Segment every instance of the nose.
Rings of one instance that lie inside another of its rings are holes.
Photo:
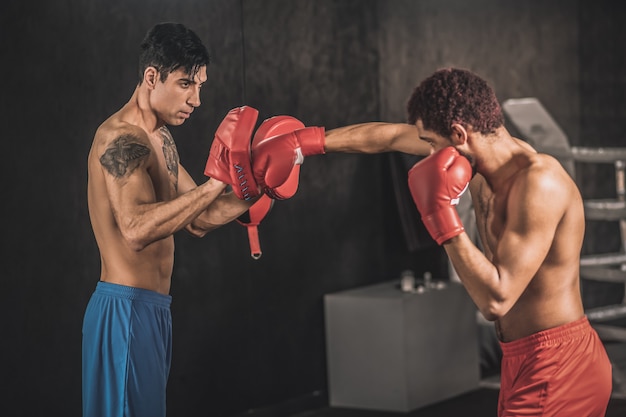
[[[192,92],[190,96],[187,101],[187,103],[195,108],[195,107],[199,107],[201,103],[200,96],[200,89],[201,88],[197,87],[192,89]]]

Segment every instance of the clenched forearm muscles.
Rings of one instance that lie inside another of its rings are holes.
[[[208,208],[200,213],[186,228],[188,232],[197,237],[202,237],[208,232],[217,228],[234,220],[250,208],[256,199],[246,201],[238,199],[234,193],[230,192],[221,195],[216,199],[212,203]]]
[[[217,181],[210,181],[179,196],[173,200],[165,202],[149,202],[152,198],[142,199],[138,196],[118,205],[116,219],[121,232],[130,247],[136,250],[140,250],[152,243],[169,236],[182,229],[189,224],[203,212],[222,192],[225,185]]]
[[[232,192],[225,193],[221,192],[217,194],[214,194],[214,198],[185,226],[185,230],[197,237],[202,237],[208,232],[232,221],[246,211],[258,199],[241,200]],[[179,174],[178,190],[180,195],[190,192],[198,187],[193,179],[185,169],[180,165]]]

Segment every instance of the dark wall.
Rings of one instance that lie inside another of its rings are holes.
[[[213,57],[200,107],[186,124],[173,130],[184,166],[199,182],[213,132],[227,111],[243,103],[259,108],[262,117],[288,113],[308,123],[332,127],[373,120],[403,121],[404,103],[413,85],[440,66],[455,65],[474,69],[491,81],[500,97],[539,96],[576,144],[585,144],[597,128],[606,145],[623,145],[624,74],[624,12],[603,8],[614,3],[585,1],[407,0],[270,0],[264,1],[192,0],[23,2],[11,0],[0,3],[0,46],[3,87],[0,109],[5,155],[2,169],[9,186],[5,191],[0,314],[3,318],[1,347],[0,416],[80,416],[80,353],[82,314],[99,275],[99,258],[88,219],[86,203],[86,158],[95,128],[130,97],[136,81],[136,50],[147,28],[159,21],[179,21],[192,27],[208,45]],[[170,415],[233,415],[302,398],[325,395],[326,380],[322,294],[395,278],[404,268],[446,274],[440,249],[427,245],[415,253],[407,251],[393,192],[389,155],[329,155],[307,158],[302,168],[300,191],[292,200],[278,202],[260,227],[263,257],[251,260],[245,228],[234,222],[200,239],[178,234],[173,282],[174,357],[168,392]]]
[[[619,21],[626,16],[626,7],[617,1],[604,0],[597,2],[584,3],[580,15],[580,26],[586,28],[581,34],[579,61],[580,72],[581,116],[582,145],[600,147],[605,146],[626,146],[626,55],[624,51],[626,47],[626,27]],[[615,180],[613,166],[609,164],[577,164],[577,170],[579,183],[584,196],[595,198],[606,198],[615,196]],[[619,250],[620,241],[616,222],[589,222],[588,229],[590,236],[599,237],[587,239],[585,249],[588,253],[605,252]]]
[[[237,224],[229,225],[200,241],[179,236],[172,294],[174,298],[175,357],[170,382],[170,408],[187,414],[205,407],[207,398],[225,415],[279,403],[325,389],[325,372],[322,297],[325,293],[386,279],[385,244],[386,236],[383,197],[385,174],[382,169],[381,156],[329,155],[307,159],[302,167],[300,191],[293,199],[276,203],[260,227],[263,256],[257,261],[250,259],[245,230]],[[377,60],[369,39],[375,37],[375,3],[355,1],[288,1],[258,2],[243,2],[243,44],[245,55],[245,102],[260,110],[260,119],[278,114],[290,114],[307,123],[333,127],[377,118]],[[201,172],[203,161],[199,159],[194,172]],[[216,58],[232,51],[216,51]],[[197,154],[197,146],[190,150],[190,155]]]
[[[618,1],[603,0],[596,2],[581,2],[579,22],[581,29],[579,54],[581,109],[580,114],[581,134],[580,145],[595,147],[626,146],[626,54],[626,29],[621,22],[626,18],[626,7]],[[614,198],[616,187],[614,164],[588,164],[578,163],[576,167],[576,177],[584,198]],[[583,247],[583,254],[607,253],[619,251],[622,245],[618,221],[586,221],[586,237]],[[624,284],[613,284],[583,280],[583,300],[588,307],[607,304],[621,303],[624,295]]]
[[[381,88],[382,114],[385,119],[403,120],[405,104],[408,94],[419,81],[440,67],[457,66],[475,71],[489,81],[501,101],[514,97],[534,96],[539,98],[571,136],[577,136],[579,129],[579,95],[577,87],[579,81],[577,60],[579,27],[577,2],[565,0],[536,1],[452,0],[379,1],[380,17]]]

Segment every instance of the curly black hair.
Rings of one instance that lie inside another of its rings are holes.
[[[452,133],[451,125],[457,123],[465,126],[469,126],[483,134],[493,133],[496,129],[504,124],[504,120],[501,108],[494,92],[487,82],[475,74],[467,70],[454,68],[445,68],[437,71],[418,85],[414,90],[407,104],[408,123],[415,124],[417,120],[421,120],[425,129],[431,130],[445,137],[449,137]]]

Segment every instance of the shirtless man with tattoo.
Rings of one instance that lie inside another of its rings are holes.
[[[224,193],[228,184],[213,177],[198,186],[180,163],[175,143],[167,126],[181,125],[200,104],[200,90],[207,77],[208,53],[199,38],[182,24],[158,24],[149,31],[141,46],[139,61],[139,81],[129,101],[97,129],[88,159],[88,204],[91,221],[101,258],[100,279],[86,309],[83,326],[83,417],[147,416],[152,417],[165,416],[165,395],[171,355],[170,285],[174,259],[174,233],[183,229],[198,237],[237,218],[253,204],[256,199],[242,200],[232,192]],[[214,151],[206,167],[216,172],[231,164],[223,147]]]

